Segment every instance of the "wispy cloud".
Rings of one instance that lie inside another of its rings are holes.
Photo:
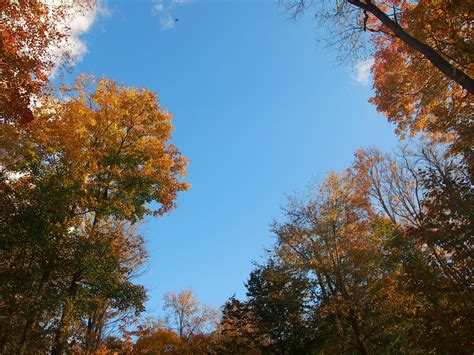
[[[355,67],[356,75],[354,79],[360,84],[364,85],[364,86],[368,85],[370,77],[370,70],[372,66],[374,63],[374,59],[372,58],[368,58],[356,64]]]
[[[191,0],[167,0],[169,1],[161,0],[156,0],[153,4],[153,13],[160,17],[160,25],[163,30],[169,30],[175,27],[177,19],[174,15],[174,11],[176,7],[183,5],[189,2]]]

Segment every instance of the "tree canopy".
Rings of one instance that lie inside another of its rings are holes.
[[[369,101],[395,125],[399,138],[416,137],[389,154],[375,147],[358,149],[350,166],[340,172],[331,172],[305,196],[291,196],[281,218],[270,225],[275,242],[247,277],[245,297],[231,296],[219,310],[200,301],[191,289],[164,294],[163,311],[158,317],[142,319],[148,291],[134,279],[146,265],[148,253],[139,225],[149,217],[161,217],[176,208],[178,195],[190,188],[185,178],[188,161],[172,142],[172,115],[161,106],[157,94],[147,89],[120,84],[110,78],[81,74],[70,84],[52,82],[51,75],[64,58],[57,48],[68,42],[71,5],[87,11],[98,4],[93,0],[51,3],[38,0],[7,0],[0,2],[0,262],[0,354],[324,354],[435,353],[446,354],[474,354],[473,234],[474,174],[472,96],[474,92],[472,31],[473,1],[447,0],[282,0],[295,18],[312,8],[344,58],[372,60],[374,96]],[[169,3],[168,12],[178,1]]]

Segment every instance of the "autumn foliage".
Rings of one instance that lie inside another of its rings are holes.
[[[221,335],[222,345],[234,353],[244,353],[252,349],[261,353],[357,353],[364,354],[393,352],[410,353],[471,353],[474,346],[472,336],[474,303],[471,272],[473,264],[470,254],[470,241],[472,234],[472,191],[462,185],[466,171],[452,159],[445,159],[431,147],[425,146],[416,151],[401,150],[397,156],[383,155],[375,149],[361,150],[356,155],[353,167],[340,174],[332,173],[309,199],[291,198],[285,210],[286,219],[273,225],[276,242],[267,262],[252,272],[247,283],[247,300],[241,301],[231,298],[224,306]],[[433,207],[440,195],[453,197],[461,194],[465,199],[458,201],[449,218],[442,218],[448,205]],[[437,220],[435,229],[432,220]]]
[[[0,353],[10,354],[165,354],[372,354],[395,353],[418,354],[470,354],[474,353],[473,234],[474,179],[472,103],[473,85],[472,17],[474,7],[470,1],[400,0],[283,1],[297,15],[316,5],[318,18],[335,26],[332,33],[343,54],[358,59],[362,48],[375,60],[372,66],[374,97],[369,101],[394,124],[399,137],[418,137],[389,155],[374,148],[357,150],[352,165],[342,172],[332,172],[305,197],[291,196],[281,219],[270,225],[276,242],[267,252],[267,259],[255,266],[246,283],[246,298],[229,297],[220,312],[199,302],[191,290],[165,294],[163,315],[153,321],[140,319],[148,296],[144,287],[133,281],[145,264],[148,256],[138,224],[148,216],[161,217],[175,208],[178,195],[190,187],[184,180],[188,161],[172,143],[172,115],[161,107],[155,92],[119,84],[112,79],[81,75],[70,84],[51,85],[50,75],[63,58],[58,58],[54,48],[68,37],[66,2],[53,7],[40,0],[7,0],[0,2],[0,312]],[[78,1],[74,4],[94,7],[95,1]]]
[[[474,93],[474,74],[472,46],[472,29],[473,7],[470,1],[449,0],[445,1],[431,0],[353,0],[331,1],[281,0],[295,17],[314,8],[316,18],[325,26],[330,29],[329,43],[336,46],[340,51],[341,57],[356,60],[372,58],[374,62],[372,68],[375,96],[369,101],[396,126],[396,132],[402,137],[421,134],[436,141],[450,144],[452,149],[469,154],[473,137],[473,126],[471,117],[472,97]]]
[[[3,308],[2,348],[23,353],[27,349],[47,349],[50,345],[53,353],[62,353],[71,336],[83,335],[85,349],[97,349],[106,320],[128,312],[139,314],[146,298],[143,288],[130,282],[129,278],[143,263],[146,257],[142,239],[132,225],[150,213],[158,216],[171,210],[178,193],[187,189],[188,185],[182,180],[187,162],[169,142],[172,128],[171,115],[159,108],[156,95],[148,91],[118,85],[111,80],[83,76],[72,85],[42,96],[40,104],[35,111],[35,118],[27,129],[17,125],[4,125],[1,136],[3,156],[2,167],[2,248],[5,252],[2,259]],[[32,343],[33,338],[43,339],[38,343]]]
[[[68,23],[68,9],[73,5],[79,9],[86,10],[94,6],[96,0],[78,0],[74,2],[59,2],[55,5],[48,5],[44,2],[39,0],[5,0],[0,3],[0,114],[2,121],[21,123],[25,124],[33,120],[32,106],[34,101],[48,84],[49,78],[54,68],[67,60],[59,51],[59,45],[67,45],[69,29]]]
[[[455,142],[458,147],[473,141],[472,124],[469,118],[472,104],[472,93],[453,83],[452,79],[441,72],[424,56],[403,41],[381,31],[373,40],[375,48],[374,58],[375,62],[373,67],[375,96],[371,100],[381,112],[387,116],[389,120],[397,124],[398,133],[408,132],[413,135],[423,132],[438,140],[446,142]],[[429,46],[450,62],[454,68],[459,68],[472,78],[474,74],[472,47],[472,34],[469,27],[473,16],[472,4],[467,1],[421,1],[416,4],[409,1],[397,1],[397,22],[403,27],[409,29],[411,35]]]

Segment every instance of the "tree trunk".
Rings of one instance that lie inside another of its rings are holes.
[[[10,332],[11,324],[11,320],[12,316],[10,311],[8,316],[6,320],[3,324],[1,328],[0,345],[0,354],[3,354],[8,341]]]
[[[106,320],[106,313],[109,305],[105,304],[98,304],[95,310],[88,320],[88,324],[86,333],[85,338],[85,354],[92,354],[96,353],[102,337],[102,333],[104,324]]]
[[[360,354],[364,355],[368,354],[364,343],[362,339],[362,335],[360,331],[359,322],[358,324],[357,318],[353,309],[351,309],[350,312],[349,319],[351,326],[352,330],[353,330],[356,343],[356,348],[359,352]]]
[[[32,308],[26,319],[25,324],[23,328],[22,335],[18,347],[18,354],[21,355],[25,354],[28,338],[31,331],[34,327],[36,323],[39,311],[38,308],[41,302],[42,296],[47,283],[49,279],[50,271],[45,271],[42,276],[39,287],[31,308]]]
[[[78,283],[80,279],[80,273],[75,273],[72,278],[67,297],[63,310],[61,318],[57,328],[55,332],[55,337],[54,346],[51,352],[51,355],[62,355],[64,352],[65,344],[67,339],[66,328],[69,324],[71,314],[74,308],[73,303],[77,294],[78,288]]]

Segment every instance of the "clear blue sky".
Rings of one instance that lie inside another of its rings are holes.
[[[170,8],[170,1],[165,1],[160,13],[154,13],[152,1],[117,1],[109,0],[110,17],[101,17],[84,37],[89,51],[76,66],[74,73],[84,72],[108,76],[129,85],[149,88],[159,94],[161,105],[173,114],[175,129],[173,142],[190,161],[187,179],[193,186],[189,191],[180,195],[177,209],[161,219],[150,219],[140,228],[146,239],[150,257],[145,273],[137,281],[143,283],[149,291],[148,312],[156,316],[161,310],[163,292],[191,287],[203,302],[219,306],[234,293],[241,298],[245,293],[244,284],[255,260],[259,260],[274,239],[268,229],[269,224],[280,217],[287,195],[306,186],[312,180],[323,179],[328,170],[341,170],[349,165],[354,151],[359,147],[375,145],[388,150],[397,142],[392,127],[367,101],[371,94],[371,86],[357,82],[351,68],[339,65],[334,52],[317,44],[316,25],[308,15],[295,24],[272,0],[224,1],[189,0]],[[171,19],[180,18],[172,29],[166,29],[169,12]]]

